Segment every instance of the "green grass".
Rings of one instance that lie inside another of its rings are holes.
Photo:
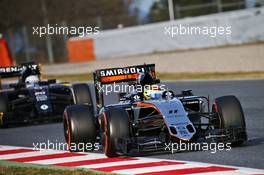
[[[258,78],[260,79],[264,79],[264,72],[260,71],[254,71],[250,72],[226,72],[222,73],[218,72],[213,72],[203,73],[199,72],[189,73],[190,72],[182,73],[157,73],[157,77],[161,79],[162,80],[191,80],[208,79],[210,80],[215,79],[254,79]],[[93,75],[92,73],[88,73],[86,74],[82,74],[62,75],[53,75],[43,76],[44,79],[57,79],[63,81],[89,81],[93,80]]]
[[[57,166],[29,164],[25,163],[20,163],[5,161],[0,161],[0,175],[37,175],[35,174],[44,175],[102,175],[107,174],[105,175],[110,175],[113,173],[107,173],[96,171],[86,169],[76,168],[61,167]]]

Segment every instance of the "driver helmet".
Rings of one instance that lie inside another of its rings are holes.
[[[36,75],[31,75],[27,77],[26,76],[25,82],[27,87],[29,87],[33,85],[34,84],[39,82],[39,77]]]
[[[162,96],[163,91],[158,88],[159,89],[155,88],[150,88],[152,89],[145,89],[143,95],[145,100],[151,100],[160,99]]]

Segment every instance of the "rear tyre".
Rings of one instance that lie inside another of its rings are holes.
[[[92,149],[91,149],[91,144],[93,145],[92,148],[93,147],[96,140],[97,134],[97,129],[94,114],[93,109],[91,106],[83,105],[73,105],[66,108],[63,115],[64,129],[64,131],[65,139],[69,147],[69,150],[72,152],[77,151],[75,152],[82,151],[89,151],[85,148],[87,144],[88,147],[90,152]],[[85,147],[81,148],[79,148],[83,145]]]
[[[7,115],[6,115],[8,108],[8,100],[5,94],[1,93],[0,94],[0,128],[6,128],[8,127],[7,120]]]
[[[81,84],[75,84],[72,86],[74,102],[76,104],[80,104],[78,105],[84,104],[93,106],[92,98],[90,89],[88,85],[83,83]]]
[[[219,127],[222,129],[234,129],[239,128],[238,131],[240,132],[236,132],[236,141],[232,142],[232,145],[239,145],[245,142],[247,139],[246,127],[244,113],[242,109],[242,107],[238,99],[234,96],[224,96],[215,99],[215,109],[218,112],[220,120]]]
[[[111,157],[116,157],[123,154],[125,153],[123,152],[126,147],[126,142],[129,137],[130,133],[129,124],[129,117],[127,112],[123,109],[113,108],[111,108],[106,111],[105,112],[103,117],[101,121],[101,135],[102,143],[106,156]]]

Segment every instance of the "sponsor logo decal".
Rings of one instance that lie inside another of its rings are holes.
[[[21,66],[17,66],[5,67],[1,67],[0,69],[0,73],[12,73],[21,72],[21,71],[26,69],[28,67],[32,69],[33,70],[37,70],[38,65],[36,64],[32,64],[34,65]]]
[[[102,70],[100,72],[100,76],[103,77],[110,76],[125,75],[130,74],[143,73],[144,71],[144,67],[138,68],[140,67],[131,67],[129,68],[120,68],[116,69]]]
[[[47,110],[49,108],[48,105],[44,104],[39,107],[43,110]]]

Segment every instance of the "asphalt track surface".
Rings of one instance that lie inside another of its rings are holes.
[[[229,151],[218,151],[215,153],[211,153],[211,151],[202,151],[173,153],[158,153],[145,155],[143,156],[167,159],[178,160],[195,161],[208,163],[212,163],[228,165],[241,166],[264,169],[264,93],[264,80],[230,80],[226,81],[189,81],[167,82],[167,86],[177,92],[179,92],[184,89],[192,89],[195,95],[210,95],[210,99],[214,99],[216,97],[226,95],[236,95],[240,100],[245,113],[249,141],[241,147],[234,147]],[[49,143],[47,142],[59,143],[64,142],[63,129],[62,123],[55,123],[51,124],[46,124],[3,129],[0,130],[0,145],[24,146],[33,147],[33,143]],[[114,101],[111,97],[109,101]]]

